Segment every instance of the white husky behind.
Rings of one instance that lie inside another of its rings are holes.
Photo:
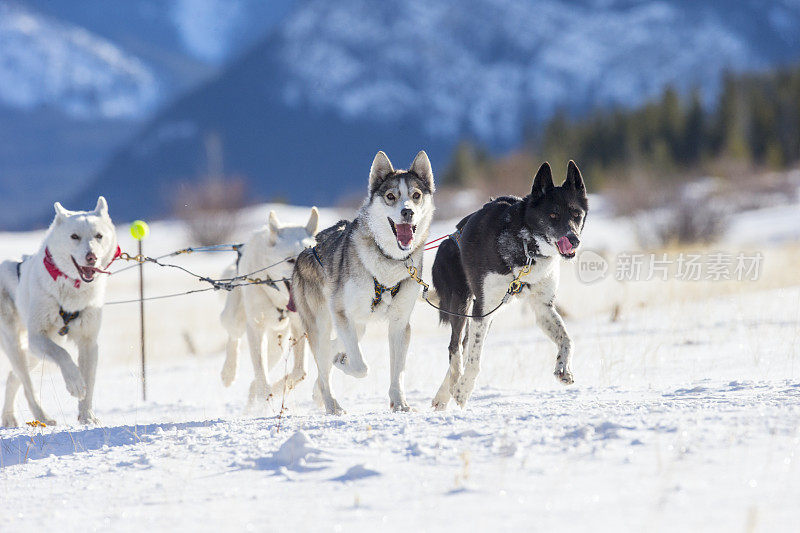
[[[112,262],[118,250],[115,229],[109,216],[106,200],[100,196],[94,211],[68,211],[55,202],[56,215],[38,252],[31,256],[25,256],[22,262],[6,261],[0,264],[0,344],[10,360],[12,369],[7,378],[2,419],[3,426],[17,427],[14,405],[15,398],[21,384],[30,409],[35,419],[49,425],[56,421],[47,416],[36,399],[29,370],[45,357],[59,366],[69,393],[79,399],[79,423],[97,423],[92,410],[92,402],[98,354],[97,339],[100,327],[106,282],[105,276],[95,276]],[[62,345],[64,338],[74,342],[78,349],[78,366]],[[23,337],[27,333],[28,349],[38,358],[30,358],[23,347]]]
[[[288,310],[290,297],[288,282],[277,281],[274,285],[256,284],[234,289],[228,293],[224,310],[221,315],[221,321],[228,334],[226,349],[226,358],[221,374],[223,384],[227,387],[232,383],[236,374],[240,339],[246,331],[255,375],[249,390],[249,404],[268,399],[272,390],[291,389],[306,376],[304,331],[297,313]],[[244,246],[238,265],[238,274],[255,272],[289,257],[292,258],[262,272],[258,272],[252,275],[263,280],[267,278],[279,280],[291,278],[296,256],[304,249],[314,245],[319,216],[318,210],[313,206],[306,226],[281,225],[274,211],[270,211],[268,225],[254,234]],[[294,345],[294,368],[283,379],[271,386],[267,382],[266,372],[272,370],[282,356],[284,347]],[[263,336],[267,333],[267,371],[264,367],[262,353]],[[230,267],[229,274],[235,272],[237,267]]]

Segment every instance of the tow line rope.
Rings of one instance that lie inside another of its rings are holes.
[[[184,267],[171,263],[162,263],[161,260],[170,257],[197,252],[211,252],[232,251],[239,252],[244,245],[240,243],[192,247],[185,248],[153,258],[142,254],[132,255],[122,251],[120,259],[138,263],[112,272],[112,275],[134,268],[140,264],[149,262],[162,267],[176,268],[196,278],[200,281],[210,283],[211,287],[144,298],[144,300],[157,300],[222,289],[230,291],[236,288],[251,285],[267,285],[279,291],[276,283],[289,282],[290,278],[277,279],[254,277],[255,275],[295,258],[296,256],[287,257],[275,263],[249,273],[226,278],[212,278],[200,275]],[[520,293],[524,284],[521,278],[530,274],[534,255],[528,252],[527,242],[523,242],[526,259],[526,263],[510,283],[508,288],[500,303],[491,310],[480,315],[458,313],[444,309],[431,302],[428,297],[429,285],[421,279],[420,272],[409,258],[405,263],[409,276],[424,289],[422,296],[427,304],[445,314],[466,318],[485,318],[500,309],[512,296]],[[449,233],[426,243],[424,251],[436,249],[440,244],[429,246],[450,237]],[[104,305],[125,304],[139,302],[140,298],[108,302]]]
[[[160,256],[155,258],[138,254],[133,256],[123,251],[119,259],[136,262],[137,264],[114,271],[112,274],[116,274],[134,267],[143,263],[151,263],[163,267],[176,268],[196,278],[200,281],[208,283],[212,286],[202,289],[195,289],[183,292],[162,295],[145,298],[144,300],[156,300],[221,289],[230,291],[236,288],[251,285],[267,285],[279,291],[277,283],[292,281],[290,278],[282,278],[278,279],[255,277],[255,275],[295,258],[287,257],[275,263],[249,273],[226,278],[213,278],[198,274],[182,266],[171,263],[163,263],[159,260],[169,257],[196,252],[239,251],[243,245],[238,244],[217,245],[186,248]],[[139,302],[140,298],[108,302],[104,305],[112,305]]]
[[[444,309],[431,302],[428,297],[429,285],[421,279],[419,270],[415,267],[410,259],[406,260],[405,265],[411,278],[421,286],[423,291],[422,296],[423,300],[432,307],[448,315],[466,318],[484,318],[494,313],[507,303],[511,297],[521,292],[523,287],[523,282],[521,278],[530,274],[534,257],[534,254],[529,252],[527,242],[523,241],[523,245],[526,257],[526,263],[510,283],[507,290],[499,304],[489,311],[480,315],[458,313]]]

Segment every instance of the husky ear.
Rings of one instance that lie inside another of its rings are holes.
[[[108,207],[106,199],[102,196],[99,196],[97,202],[96,206],[94,210],[94,213],[99,216],[108,216]]]
[[[55,202],[54,207],[56,215],[55,220],[56,222],[60,222],[64,219],[69,215],[69,211],[64,208],[60,202]]]
[[[570,160],[568,165],[567,176],[565,183],[571,187],[575,191],[584,195],[586,194],[585,184],[580,171],[574,161]]]
[[[269,244],[274,245],[277,241],[278,234],[280,230],[280,224],[278,220],[277,216],[274,210],[270,210],[268,219],[269,237]]]
[[[316,206],[311,208],[311,213],[309,219],[305,228],[308,235],[313,236],[317,233],[319,220],[319,214],[318,210]]]
[[[430,161],[425,151],[421,150],[416,156],[409,170],[409,171],[414,173],[421,179],[426,182],[432,193],[434,190],[434,178]]]
[[[546,162],[541,165],[536,174],[533,181],[531,193],[532,197],[537,198],[554,188],[551,168],[548,162]]]
[[[369,187],[370,191],[374,190],[376,185],[388,175],[394,172],[392,164],[387,156],[383,151],[379,151],[376,155],[372,163],[369,179]]]

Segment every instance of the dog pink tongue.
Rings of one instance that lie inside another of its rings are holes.
[[[411,224],[396,224],[396,229],[397,239],[399,243],[403,246],[409,246],[413,238],[413,229]]]
[[[569,254],[573,252],[573,248],[571,243],[568,238],[564,236],[557,241],[557,246],[559,250],[562,254]]]

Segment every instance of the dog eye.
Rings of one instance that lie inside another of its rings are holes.
[[[393,193],[389,193],[386,195],[386,199],[391,202],[394,202],[396,199],[395,195]]]
[[[550,215],[549,215],[552,220],[557,220],[559,217],[560,216],[556,213],[550,213]]]
[[[79,235],[73,233],[70,237],[71,239],[76,240],[80,240],[80,239]]]
[[[415,191],[412,196],[412,197],[414,200],[418,200],[421,198],[421,194],[419,191]]]
[[[103,235],[99,233],[95,235],[95,238],[98,240],[102,240]]]

